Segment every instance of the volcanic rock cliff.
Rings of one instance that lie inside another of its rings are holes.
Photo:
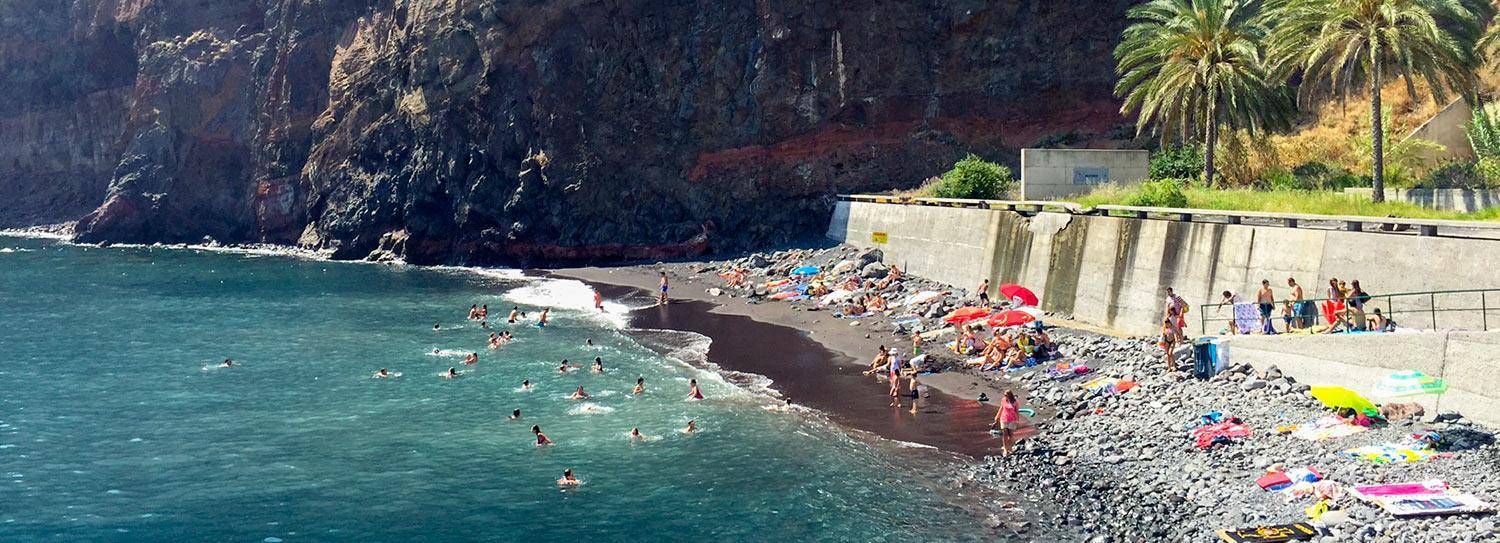
[[[0,11],[0,226],[76,220],[78,240],[108,242],[199,241],[294,243],[333,250],[340,258],[401,257],[413,262],[473,263],[656,258],[757,246],[821,232],[836,193],[910,187],[971,151],[1004,161],[1043,135],[1075,129],[1105,132],[1118,123],[1110,57],[1129,1],[1075,2],[979,0],[403,0],[9,0]]]

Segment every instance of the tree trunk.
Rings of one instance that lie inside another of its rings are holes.
[[[1216,115],[1216,101],[1210,101],[1207,114],[1208,119],[1205,138],[1203,182],[1203,187],[1213,187],[1215,170],[1215,155],[1218,130]]]
[[[1371,100],[1372,168],[1372,198],[1374,202],[1379,203],[1385,200],[1383,174],[1384,170],[1383,155],[1383,116],[1381,106],[1380,84],[1381,74],[1377,43],[1373,45],[1371,53],[1372,59],[1371,78],[1370,83],[1372,96]]]

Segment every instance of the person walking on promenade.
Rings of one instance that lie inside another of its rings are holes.
[[[1277,333],[1274,328],[1273,323],[1272,314],[1274,307],[1274,294],[1268,280],[1262,279],[1261,284],[1261,288],[1257,291],[1256,300],[1260,316],[1261,326],[1261,330],[1263,334],[1273,335]]]

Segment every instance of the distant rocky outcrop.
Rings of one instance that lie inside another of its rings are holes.
[[[403,258],[411,262],[494,263],[662,258],[776,243],[822,231],[836,193],[908,187],[942,170],[968,150],[1010,161],[1015,149],[1060,131],[1106,132],[1118,123],[1110,57],[1130,1],[1097,2],[669,0],[360,0],[203,2],[186,0],[13,0],[0,8],[0,225],[12,226],[79,219],[78,239],[102,242],[199,241],[292,243],[330,250],[339,258]]]

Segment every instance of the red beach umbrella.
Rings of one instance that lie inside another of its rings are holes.
[[[1026,324],[1037,320],[1034,316],[1027,312],[1018,310],[1008,310],[996,314],[990,317],[987,322],[988,325],[999,328]]]
[[[1006,298],[1017,302],[1021,305],[1031,306],[1035,306],[1039,305],[1039,299],[1035,293],[1025,287],[1014,284],[1005,284],[1000,286],[998,290],[1000,294]]]
[[[943,321],[950,324],[959,325],[971,321],[983,318],[989,315],[988,309],[982,307],[972,306],[967,306],[956,309],[944,317]]]

